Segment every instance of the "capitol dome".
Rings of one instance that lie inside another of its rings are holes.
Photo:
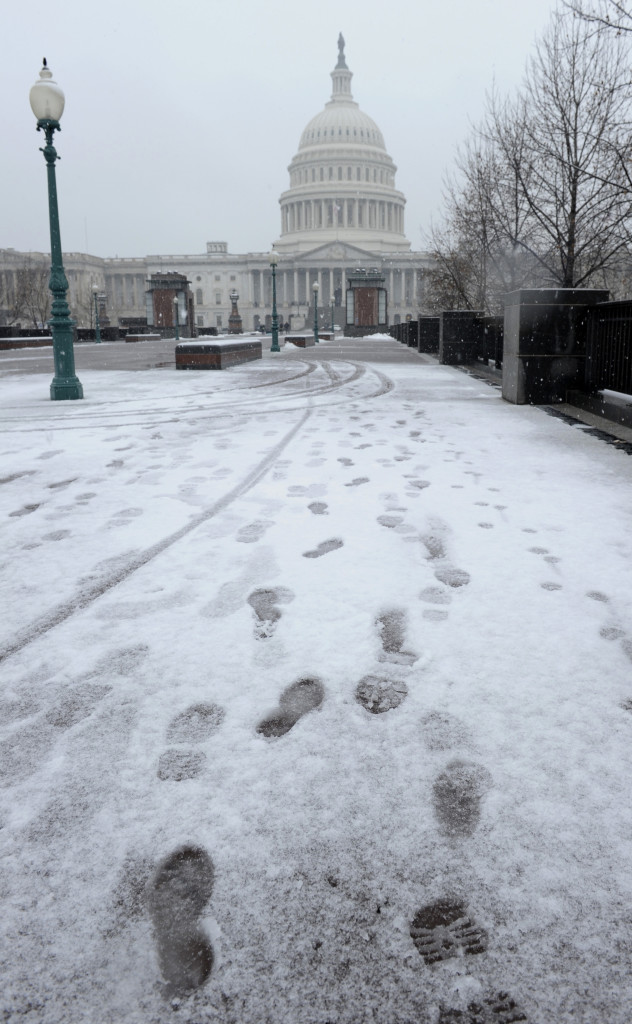
[[[404,235],[404,195],[395,188],[395,165],[386,150],[382,133],[372,118],[360,110],[351,93],[351,72],[345,63],[344,40],[340,35],[338,64],[331,73],[333,85],[332,96],[325,108],[308,122],[301,136],[297,153],[289,166],[290,188],[280,196],[281,216],[281,236],[273,247],[280,253],[308,251],[331,242],[347,242],[369,252],[382,253],[409,251],[410,244]]]

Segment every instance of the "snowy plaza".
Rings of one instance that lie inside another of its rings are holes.
[[[172,362],[137,371],[114,368],[123,343],[100,346],[106,369],[88,365],[88,345],[76,349],[83,401],[50,402],[51,356],[29,352],[0,354],[2,547],[0,671],[3,1020],[12,1024],[488,1024],[629,1024],[632,1001],[632,807],[632,460],[623,446],[535,407],[509,405],[491,384],[379,337],[328,341],[307,352],[287,347],[258,361],[220,372],[176,372]],[[31,358],[50,362],[44,373],[21,372]]]

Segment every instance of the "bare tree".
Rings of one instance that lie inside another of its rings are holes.
[[[17,285],[17,291],[24,315],[30,320],[32,327],[41,328],[49,317],[51,306],[51,295],[49,287],[50,268],[44,264],[37,263],[27,257],[23,265],[16,270]]]
[[[601,28],[592,32],[588,24],[556,12],[549,30],[537,45],[526,76],[524,99],[526,141],[519,181],[528,205],[537,248],[528,240],[521,242],[561,287],[572,287],[589,283],[592,277],[619,259],[628,246],[632,221],[632,198],[625,166],[629,149],[631,91],[627,55],[621,39]],[[502,127],[497,118],[491,123]]]
[[[24,303],[24,297],[19,288],[13,270],[9,269],[0,273],[0,313],[2,325],[12,325],[20,321],[25,314]]]
[[[564,6],[575,15],[590,24],[614,30],[618,33],[632,32],[632,5],[626,0],[564,0]]]
[[[458,183],[447,186],[445,227],[434,235],[437,291],[448,282],[469,306],[492,310],[500,303],[500,294],[518,287],[549,285],[576,287],[600,284],[610,271],[618,273],[628,257],[632,219],[632,182],[629,171],[631,87],[624,38],[602,26],[580,19],[567,11],[554,14],[548,31],[539,42],[527,70],[523,87],[515,98],[502,100],[493,92],[488,99],[487,114],[457,158]]]
[[[446,182],[443,196],[447,212],[445,225],[431,232],[431,244],[436,266],[429,279],[428,299],[433,308],[454,308],[458,305],[491,313],[500,312],[504,294],[526,285],[539,283],[543,277],[537,262],[526,249],[526,240],[533,242],[530,209],[521,184],[519,169],[523,164],[524,140],[524,119],[504,105],[505,131],[500,139],[493,137],[486,125],[479,127],[457,155],[458,185],[453,179]],[[488,102],[495,111],[500,109],[499,102],[493,95]]]

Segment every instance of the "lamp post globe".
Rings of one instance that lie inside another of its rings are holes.
[[[95,343],[100,344],[102,339],[101,340],[98,304],[98,287],[96,284],[92,286],[92,290],[94,299],[95,321]]]
[[[280,352],[279,339],[279,329],[276,300],[276,271],[278,260],[277,253],[271,252],[269,256],[269,260],[272,278],[272,321],[271,326],[272,342],[270,352]]]
[[[173,306],[174,316],[173,316],[175,328],[175,340],[179,342],[179,306],[178,297],[174,296],[173,302]]]
[[[64,93],[55,81],[45,59],[37,82],[32,86],[29,96],[31,108],[37,120],[37,131],[45,131],[46,145],[41,148],[47,165],[50,234],[51,244],[51,267],[49,286],[53,298],[49,323],[53,342],[53,350],[55,374],[50,386],[50,396],[52,400],[74,400],[83,398],[83,388],[75,373],[74,354],[74,322],[71,318],[67,300],[68,284],[63,265],[57,196],[55,166],[57,152],[53,144],[54,132],[62,130],[59,123],[65,104]]]
[[[318,298],[319,286],[318,282],[314,282],[312,287],[314,298],[314,324],[313,331],[315,344],[319,343],[318,330]]]

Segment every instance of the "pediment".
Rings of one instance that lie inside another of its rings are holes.
[[[310,251],[294,254],[294,263],[313,263],[315,259],[330,262],[341,261],[339,262],[357,261],[359,265],[376,264],[376,254],[345,242],[333,241],[316,247]]]

